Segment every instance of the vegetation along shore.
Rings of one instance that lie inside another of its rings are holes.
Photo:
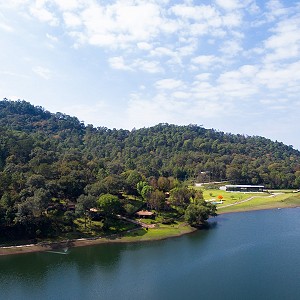
[[[153,227],[150,229],[145,226],[140,228],[136,228],[123,233],[124,234],[115,234],[105,237],[101,237],[83,238],[71,240],[41,242],[36,244],[31,244],[15,246],[8,246],[0,247],[0,255],[22,254],[26,253],[48,251],[62,251],[67,248],[96,245],[106,243],[127,243],[151,241],[160,240],[168,238],[177,237],[194,232],[196,228],[192,227],[185,223],[180,223],[176,225],[165,225],[157,223],[157,226]],[[283,190],[271,191],[268,193],[260,194],[230,193],[222,192],[218,189],[213,189],[211,190],[206,190],[204,194],[206,198],[215,199],[221,196],[224,204],[220,206],[218,214],[234,213],[255,210],[291,208],[295,208],[300,207],[300,193],[290,190]],[[147,223],[141,223],[144,225]]]

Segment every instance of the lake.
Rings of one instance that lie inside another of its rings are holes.
[[[0,257],[0,299],[164,299],[300,299],[300,208],[290,209],[270,210],[221,215],[210,220],[210,229],[187,235],[162,241],[128,244],[109,244],[71,249],[67,254],[45,253],[32,253],[12,256]]]

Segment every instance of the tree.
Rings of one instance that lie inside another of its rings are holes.
[[[142,197],[142,189],[149,184],[146,183],[148,182],[143,181],[139,181],[136,186],[137,191]]]
[[[170,201],[173,205],[177,206],[186,207],[190,202],[192,197],[194,196],[195,192],[194,190],[190,190],[189,188],[185,187],[176,187],[170,191]]]
[[[136,211],[136,207],[130,203],[128,203],[124,205],[124,208],[127,214],[129,215],[133,215]]]
[[[194,194],[193,197],[194,203],[198,203],[204,199],[203,196],[203,191],[201,190],[194,190]]]
[[[76,210],[79,212],[83,212],[90,209],[91,208],[96,206],[96,197],[95,197],[91,195],[85,195],[83,194],[78,197],[76,205]]]
[[[147,202],[148,201],[151,194],[154,190],[152,186],[146,185],[142,188],[141,193],[141,195],[144,200],[145,201]]]
[[[101,181],[96,181],[95,183],[87,185],[84,189],[84,192],[88,194],[93,196],[98,197],[102,194],[103,194],[107,192],[107,186]]]
[[[300,171],[296,171],[295,174],[295,179],[294,184],[297,189],[299,189],[300,187]]]
[[[170,182],[168,178],[164,177],[160,176],[162,177],[159,177],[157,183],[159,191],[160,190],[164,192],[170,191],[169,190],[170,186]]]
[[[106,189],[106,193],[114,194],[116,195],[123,187],[125,183],[124,182],[120,176],[116,175],[110,175],[103,179],[102,183]]]
[[[98,200],[97,201],[97,206],[102,210],[103,214],[107,217],[111,217],[119,213],[121,209],[121,204],[117,196],[115,196],[111,194],[105,194],[101,196],[100,196]]]
[[[40,188],[45,188],[45,180],[44,176],[40,175],[33,174],[33,175],[28,178],[26,182],[26,186],[32,190],[34,190]]]
[[[32,209],[35,216],[40,217],[43,212],[47,207],[50,201],[51,197],[49,191],[42,188],[38,188],[40,189],[35,190],[33,196],[28,198],[28,201],[30,201],[32,205]]]
[[[131,171],[127,171],[126,174],[124,174],[126,177],[126,181],[125,179],[126,185],[126,192],[129,194],[136,194],[137,190],[137,184],[142,181],[143,181],[143,177],[139,172],[134,170],[129,170]]]
[[[83,215],[85,219],[85,227],[86,229],[86,224],[87,218],[91,217],[90,216],[90,208],[92,208],[96,206],[96,199],[94,196],[90,195],[85,195],[83,194],[78,197],[76,205],[76,213],[80,215]]]
[[[159,211],[162,207],[165,201],[165,195],[162,191],[158,190],[155,190],[149,195],[147,203],[150,208]]]
[[[206,201],[202,201],[197,204],[193,204],[193,203],[188,206],[185,212],[185,221],[192,226],[196,227],[202,225],[209,217],[210,216],[215,216],[216,214],[216,206],[210,203],[204,202]]]

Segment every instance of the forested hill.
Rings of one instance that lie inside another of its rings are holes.
[[[233,183],[248,184],[263,184],[270,188],[300,188],[300,152],[289,146],[258,136],[250,137],[225,133],[195,125],[181,126],[163,124],[131,131],[112,129],[101,127],[95,128],[91,125],[85,125],[76,118],[60,113],[51,113],[24,101],[10,101],[6,100],[0,101],[0,198],[8,193],[16,201],[20,201],[30,194],[30,189],[42,188],[57,198],[76,200],[80,195],[91,193],[98,197],[102,192],[116,192],[122,189],[134,189],[137,181],[142,179],[150,181],[162,177],[172,177],[181,180],[208,180],[213,181],[228,180]]]

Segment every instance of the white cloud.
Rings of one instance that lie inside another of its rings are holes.
[[[31,0],[9,0],[11,1],[4,0],[0,0],[0,7],[7,9],[13,9],[23,6],[21,5],[25,5],[29,4],[30,1],[31,3]]]
[[[249,11],[253,12],[255,12],[257,11],[257,7],[254,0],[215,0],[216,4],[225,10],[230,11],[239,9],[244,8],[246,7],[252,9]]]
[[[295,86],[299,86],[300,82],[300,61],[289,64],[278,66],[272,64],[266,65],[257,73],[256,78],[259,82],[261,84],[272,90],[275,89],[279,89],[283,92],[290,86],[294,87]]]
[[[279,17],[287,14],[289,10],[288,8],[283,6],[281,2],[278,0],[271,0],[266,3],[267,8],[269,9],[268,18],[271,21]]]
[[[164,47],[158,47],[150,51],[150,55],[155,56],[168,56],[172,57],[177,55],[173,51],[168,48]]]
[[[164,89],[171,90],[176,89],[183,86],[183,82],[181,80],[169,79],[164,79],[160,80],[155,83],[155,87],[158,89]]]
[[[196,75],[195,78],[197,81],[205,81],[209,80],[212,74],[210,73],[203,73]]]
[[[160,11],[160,7],[153,3],[145,3],[140,2],[135,5],[129,2],[117,1],[113,4],[107,5],[105,6],[97,3],[93,3],[83,10],[81,17],[84,29],[88,37],[88,41],[93,45],[117,48],[125,48],[131,45],[141,42],[147,43],[149,41],[158,34],[161,22]]]
[[[137,43],[138,48],[142,50],[150,50],[154,47],[150,44],[145,42],[141,42]]]
[[[34,73],[35,73],[39,76],[42,77],[42,78],[47,80],[51,78],[52,74],[52,72],[47,68],[45,68],[41,66],[37,66],[32,69]]]
[[[136,59],[131,66],[140,70],[150,73],[160,73],[163,71],[162,67],[161,67],[159,62],[155,61],[144,60],[140,59]]]
[[[220,16],[218,12],[213,6],[207,5],[192,6],[180,5],[176,5],[171,8],[171,10],[176,16],[181,17],[186,19],[190,19],[200,21],[206,21],[211,24],[212,25],[213,24],[218,27],[221,23],[221,21]],[[210,23],[213,19],[215,23]]]
[[[241,44],[239,40],[226,40],[222,46],[221,45],[220,51],[224,54],[229,57],[233,57],[237,55],[237,54],[243,50],[243,49],[240,44]]]
[[[162,69],[157,61],[144,60],[140,59],[136,59],[131,62],[128,62],[126,65],[124,59],[121,55],[117,57],[112,57],[108,59],[110,66],[114,69],[124,70],[131,71],[138,71],[136,70],[144,71],[150,73],[158,73],[162,72]]]
[[[266,62],[274,62],[286,59],[296,58],[299,57],[300,51],[300,11],[296,16],[279,22],[273,30],[274,34],[267,39],[264,43],[265,48],[268,52],[265,58]]]
[[[84,5],[84,3],[87,3],[87,1],[81,0],[54,0],[55,4],[61,9],[59,10],[65,11],[76,10]]]
[[[77,27],[82,25],[82,21],[80,17],[74,13],[70,12],[64,12],[63,14],[63,18],[66,26],[71,28],[73,27]]]
[[[234,12],[230,12],[222,17],[223,24],[226,26],[231,27],[237,27],[241,25],[242,21],[242,16],[238,13]]]
[[[211,66],[218,62],[219,60],[216,56],[212,55],[201,55],[196,57],[195,56],[192,60],[192,63],[195,64],[200,65],[202,67],[206,68]]]
[[[216,3],[222,8],[228,10],[232,10],[236,9],[240,7],[240,4],[238,0],[216,0]]]
[[[41,21],[42,22],[47,22],[52,26],[57,26],[59,23],[59,21],[55,14],[50,11],[46,8],[45,1],[36,1],[35,4],[30,7],[30,11],[31,15],[35,17]]]
[[[46,36],[51,42],[57,42],[58,40],[58,38],[57,37],[47,33]]]
[[[181,57],[190,56],[194,54],[196,52],[197,48],[197,41],[198,40],[190,38],[192,39],[189,39],[188,44],[177,48],[176,51],[179,55]]]
[[[109,62],[110,66],[114,69],[123,70],[133,70],[128,66],[126,66],[124,62],[124,58],[120,56],[121,57],[115,57],[109,58]]]
[[[179,91],[172,93],[172,97],[182,99],[187,99],[191,98],[191,93]]]
[[[251,78],[255,78],[256,74],[257,76],[258,71],[258,67],[255,65],[244,65],[239,68],[240,74],[246,77]]]

